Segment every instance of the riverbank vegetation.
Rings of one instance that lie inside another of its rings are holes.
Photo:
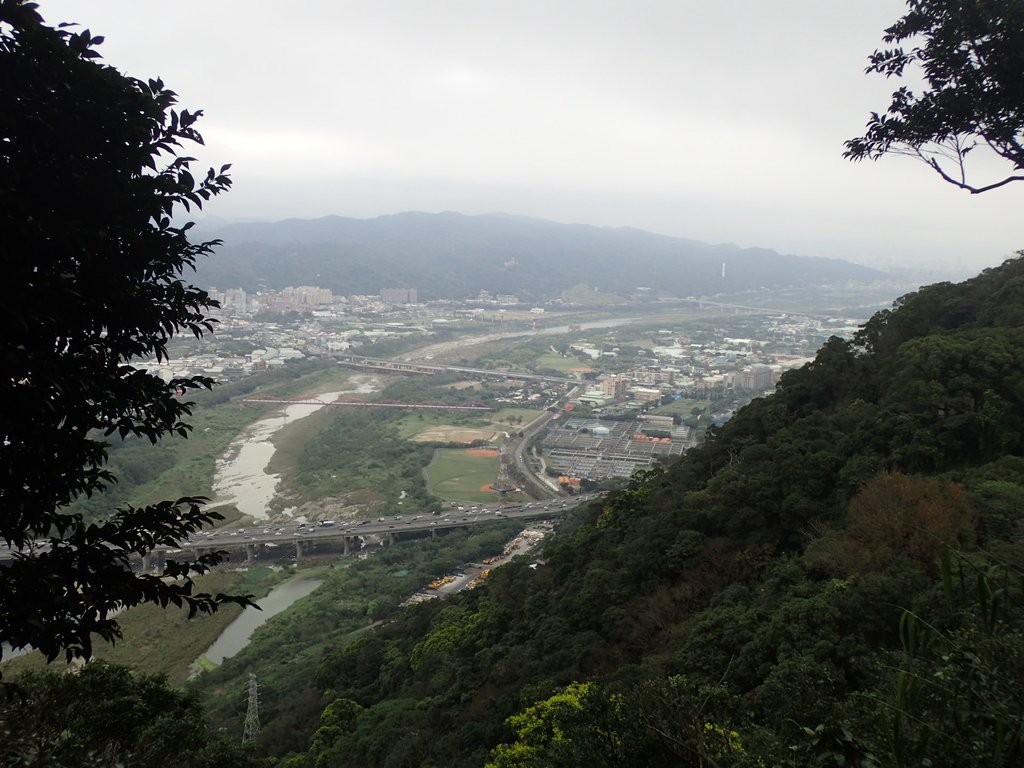
[[[509,521],[468,529],[458,529],[398,542],[364,559],[349,556],[302,572],[325,580],[318,589],[258,629],[249,645],[216,669],[203,674],[189,686],[203,695],[216,725],[241,735],[245,709],[244,693],[250,671],[256,674],[260,685],[261,750],[277,756],[305,749],[317,726],[324,701],[317,677],[323,659],[350,646],[362,644],[376,631],[372,627],[386,625],[400,615],[417,616],[424,610],[420,606],[400,607],[405,600],[432,580],[451,572],[466,562],[475,562],[500,553],[504,545],[523,525]]]
[[[304,502],[360,492],[373,499],[372,511],[377,514],[398,514],[405,510],[422,510],[437,502],[428,494],[422,474],[422,468],[429,463],[432,449],[425,445],[410,443],[401,439],[397,425],[401,415],[396,409],[331,407],[314,422],[281,438],[278,444],[289,463],[275,457],[268,469],[282,474],[277,503],[296,506]]]
[[[141,604],[125,612],[117,618],[123,635],[116,643],[97,645],[92,656],[109,664],[120,665],[164,677],[173,685],[182,685],[191,673],[191,667],[243,610],[239,605],[226,606],[213,614],[200,614],[190,619],[186,609]],[[256,603],[287,575],[285,571],[263,567],[253,567],[245,570],[216,569],[195,579],[197,591],[251,595]],[[3,673],[6,678],[31,670],[62,668],[58,661],[48,665],[42,654],[35,652],[3,661]]]
[[[258,754],[279,756],[305,748],[318,725],[323,701],[316,678],[321,659],[363,639],[402,613],[422,611],[419,606],[402,607],[403,601],[432,581],[452,572],[466,562],[477,562],[499,553],[520,528],[522,524],[507,521],[471,529],[455,529],[396,543],[364,559],[352,556],[326,561],[322,557],[300,571],[303,576],[324,581],[318,589],[260,627],[243,651],[187,683],[188,666],[202,654],[241,610],[188,620],[181,611],[137,608],[123,615],[124,640],[116,645],[98,648],[96,661],[87,668],[83,692],[94,674],[102,685],[113,685],[112,677],[149,690],[155,701],[180,702],[195,739],[206,739],[207,728],[220,735],[215,743],[237,744],[245,715],[248,672],[256,673],[260,687],[261,729],[257,745],[244,753],[224,748],[223,763],[209,763],[223,767],[246,764]],[[60,688],[62,697],[73,693],[57,681],[79,679],[63,675],[36,654],[4,662],[4,680],[32,692],[35,701],[46,701],[51,692]],[[242,570],[215,570],[197,585],[209,590],[230,589],[261,596],[295,570],[252,567]],[[30,726],[15,718],[0,723],[0,733],[9,739],[1,748],[16,749],[30,733],[46,733],[50,720],[42,716]],[[164,678],[189,690],[186,694],[167,688]],[[106,695],[113,705],[120,694],[112,688]],[[68,727],[75,727],[77,714],[68,718]]]
[[[195,495],[211,498],[217,459],[224,454],[233,439],[246,427],[272,411],[272,406],[240,402],[242,398],[253,396],[296,397],[318,391],[323,387],[336,386],[345,380],[346,372],[329,362],[303,361],[289,366],[285,369],[257,374],[238,381],[218,385],[211,391],[193,392],[188,396],[196,403],[190,421],[192,428],[187,437],[172,435],[155,445],[144,439],[131,437],[119,440],[115,434],[106,439],[110,444],[108,466],[118,481],[102,492],[78,499],[69,509],[83,514],[87,520],[100,520],[124,504],[143,505],[159,499]],[[220,510],[230,515],[231,510]]]

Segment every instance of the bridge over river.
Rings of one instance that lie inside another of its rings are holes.
[[[189,540],[179,548],[158,547],[142,561],[144,570],[159,569],[166,557],[183,554],[190,556],[218,550],[227,551],[231,557],[240,556],[247,563],[252,563],[268,548],[286,547],[293,548],[297,559],[308,554],[319,544],[340,544],[343,554],[350,554],[358,538],[377,537],[385,544],[390,544],[408,534],[421,534],[428,531],[433,535],[439,530],[495,523],[510,519],[528,519],[551,518],[590,500],[594,496],[582,496],[516,506],[454,510],[438,515],[428,514],[351,522],[339,522],[329,526],[310,524],[275,526],[234,531],[222,530],[212,531]]]

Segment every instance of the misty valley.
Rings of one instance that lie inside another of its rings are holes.
[[[856,4],[573,3],[309,2],[288,12],[258,0],[173,4],[0,1],[0,766],[27,768],[1016,768],[1024,764],[1024,276],[1017,182],[1024,181],[1024,5],[1018,0],[863,0]]]

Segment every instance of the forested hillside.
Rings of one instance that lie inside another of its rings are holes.
[[[960,285],[940,284],[923,289],[873,317],[853,341],[832,338],[809,366],[786,374],[774,395],[754,401],[674,466],[651,472],[564,522],[537,562],[517,561],[493,572],[485,587],[439,602],[409,608],[401,618],[325,655],[317,675],[326,706],[308,752],[291,757],[288,766],[656,766],[769,766],[1020,765],[1024,698],[1021,517],[1024,503],[1024,261],[1018,258]]]
[[[249,291],[305,284],[327,287],[339,294],[376,294],[385,287],[418,288],[420,300],[475,298],[482,289],[495,294],[515,294],[524,302],[558,298],[562,292],[582,283],[624,297],[642,286],[676,297],[783,287],[874,283],[885,276],[875,270],[840,260],[782,255],[767,249],[708,244],[631,229],[572,225],[500,214],[469,216],[456,213],[433,214],[410,212],[365,220],[332,216],[319,219],[231,225],[213,233],[225,241],[216,258],[201,263],[198,274],[199,283],[224,288],[239,285]]]

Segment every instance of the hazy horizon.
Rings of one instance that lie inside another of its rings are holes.
[[[920,163],[902,157],[853,165],[842,158],[843,141],[861,133],[870,111],[884,109],[897,82],[863,73],[869,55],[906,8],[901,0],[865,0],[856,4],[795,0],[769,5],[753,0],[714,5],[688,0],[490,4],[461,0],[329,3],[311,0],[288,13],[264,0],[206,3],[190,0],[163,7],[117,0],[41,0],[40,11],[49,23],[76,21],[107,40],[99,49],[106,62],[135,77],[161,77],[189,109],[203,108],[206,148],[184,147],[204,164],[233,163],[234,189],[208,207],[212,219],[270,221],[331,215],[365,219],[408,211],[508,214],[602,227],[632,227],[669,236],[855,262],[965,276],[1003,261],[1024,244],[1019,212],[1024,184],[973,197],[944,183]]]
[[[271,225],[295,221],[313,222],[321,219],[338,218],[360,221],[369,221],[407,214],[422,214],[433,215],[454,214],[468,216],[494,216],[526,219],[558,225],[594,227],[598,229],[615,229],[634,230],[681,240],[697,241],[697,239],[626,225],[619,227],[593,224],[576,221],[557,221],[547,218],[517,214],[501,211],[488,211],[472,214],[465,214],[459,211],[421,211],[409,210],[362,217],[327,214],[316,217],[300,217],[270,218],[250,217],[230,218],[199,215],[199,227],[196,231],[203,237],[219,236],[223,230],[234,225],[259,224]],[[726,241],[704,244],[715,246],[772,250],[782,256],[808,256],[814,258],[834,259],[877,269],[888,274],[898,281],[916,282],[921,285],[942,280],[961,280],[974,276],[979,270],[966,266],[961,268],[956,265],[935,265],[915,263],[889,265],[879,264],[814,254],[801,254],[789,253],[767,246],[755,244],[748,246]],[[184,221],[189,217],[181,217]]]

